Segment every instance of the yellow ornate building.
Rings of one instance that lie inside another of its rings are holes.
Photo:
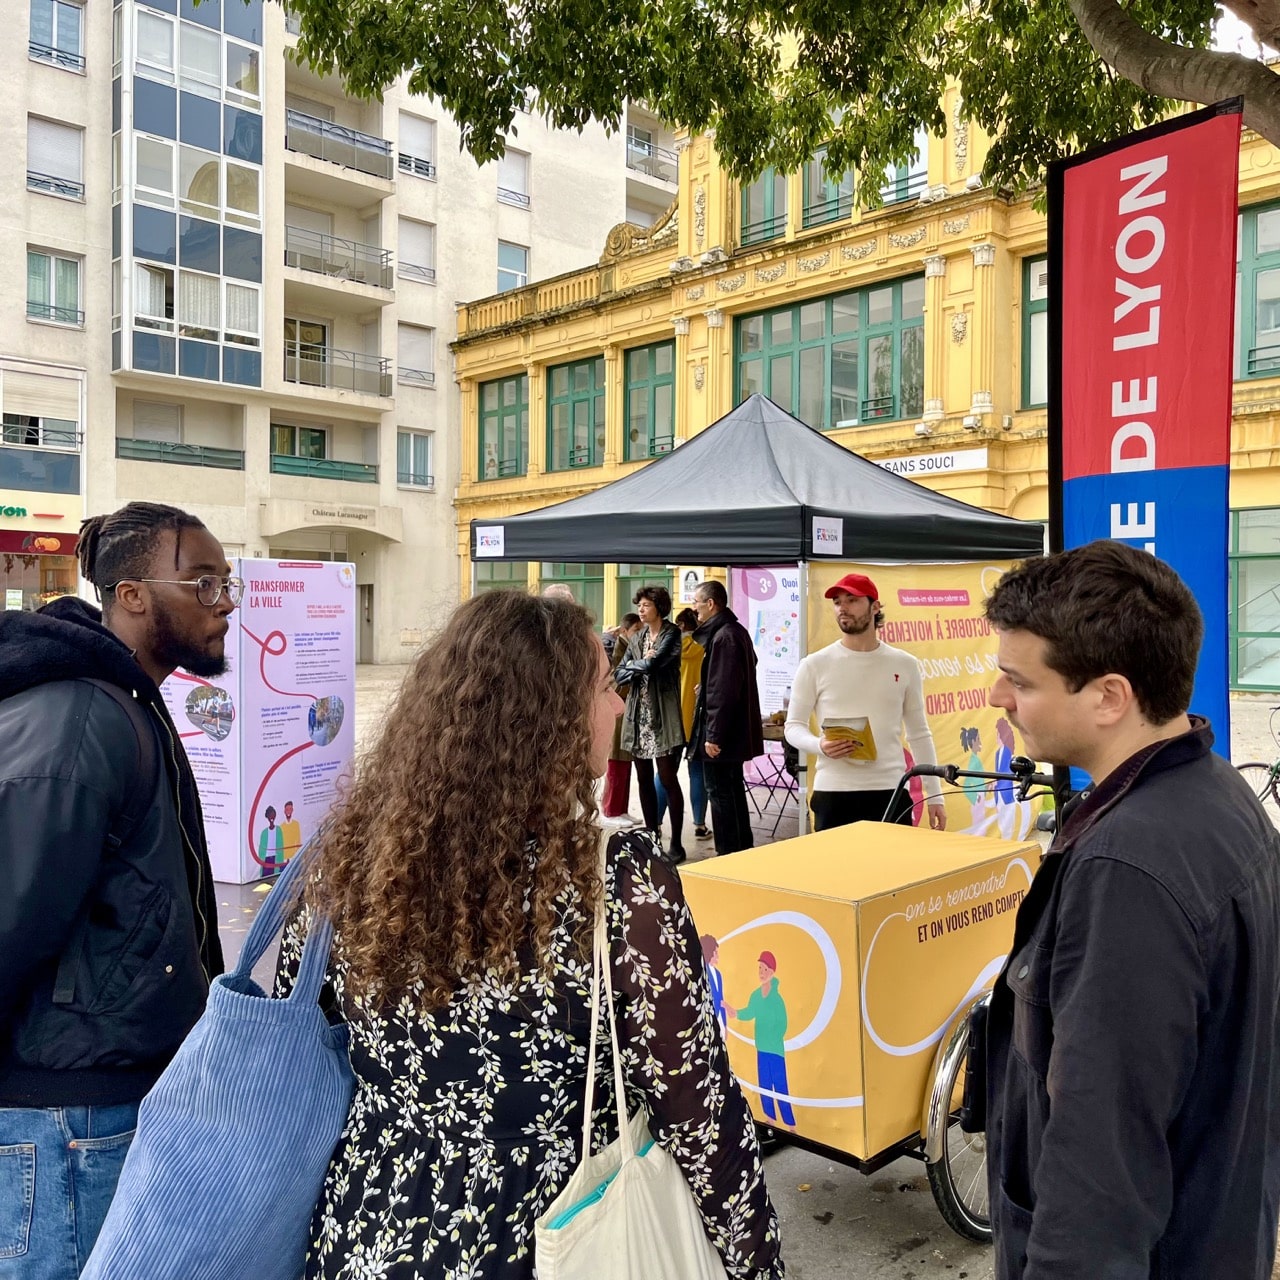
[[[920,137],[917,161],[885,175],[883,207],[870,212],[855,204],[847,175],[826,173],[821,155],[794,175],[769,174],[743,188],[719,167],[713,137],[681,139],[678,200],[652,228],[615,227],[597,265],[459,307],[455,371],[461,387],[461,473],[455,504],[463,593],[470,591],[469,523],[556,503],[607,483],[677,446],[757,390],[858,453],[959,499],[1019,518],[1046,518],[1046,222],[1030,198],[1013,199],[984,187],[979,177],[988,142],[949,94],[946,137]],[[1242,146],[1232,471],[1232,679],[1237,688],[1280,688],[1280,202],[1280,151],[1248,134]],[[665,565],[478,563],[477,586],[567,580],[606,623],[624,612],[635,584],[669,572]],[[730,472],[708,487],[708,507],[723,502],[736,482]]]

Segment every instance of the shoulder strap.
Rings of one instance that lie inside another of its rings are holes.
[[[151,804],[159,780],[160,758],[155,733],[145,706],[121,687],[103,680],[85,677],[76,682],[91,685],[113,700],[125,713],[134,729],[137,753],[137,764],[126,800],[112,820],[106,839],[108,851],[113,852],[119,848],[142,820]],[[86,902],[75,925],[70,942],[59,962],[52,998],[53,1004],[69,1004],[74,996],[75,979],[88,930],[88,915],[90,903]]]

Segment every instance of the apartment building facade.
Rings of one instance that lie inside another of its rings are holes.
[[[353,560],[361,598],[360,659],[401,661],[458,595],[451,502],[458,472],[458,394],[449,356],[457,300],[559,274],[593,260],[611,227],[628,217],[653,217],[674,198],[674,171],[661,168],[670,136],[638,112],[624,133],[557,134],[532,113],[519,115],[503,162],[481,167],[459,150],[459,127],[433,104],[395,88],[381,103],[349,99],[336,81],[295,62],[287,12],[258,0],[119,0],[111,7],[52,0],[24,0],[24,35],[0,52],[0,65],[15,91],[0,121],[0,145],[19,167],[0,199],[0,270],[11,284],[0,317],[0,589],[5,607],[26,609],[77,587],[73,556],[79,519],[136,498],[170,501],[198,513],[234,555]]]

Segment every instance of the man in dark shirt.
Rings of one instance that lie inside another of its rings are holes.
[[[1148,553],[1114,542],[1097,542],[1023,565],[1003,578],[985,608],[999,635],[999,677],[991,694],[1038,760],[1084,769],[1095,785],[1065,818],[1021,907],[1009,960],[994,989],[987,1034],[989,1175],[998,1280],[1269,1280],[1275,1246],[1280,1172],[1280,839],[1240,774],[1214,752],[1207,721],[1188,714],[1203,628],[1197,602],[1173,570]]]

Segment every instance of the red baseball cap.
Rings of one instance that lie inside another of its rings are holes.
[[[777,966],[776,960],[772,952],[766,950],[761,953],[759,957],[758,963],[762,963],[776,972]]]
[[[879,595],[876,586],[870,578],[864,575],[856,573],[851,573],[844,576],[824,593],[826,599],[833,599],[838,593],[846,593],[856,596],[861,596],[878,601]]]

